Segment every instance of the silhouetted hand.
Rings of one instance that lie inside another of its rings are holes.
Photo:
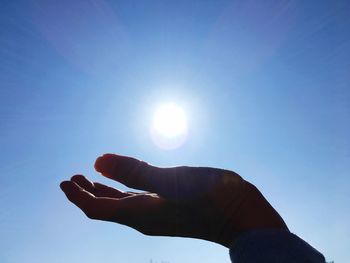
[[[96,160],[95,169],[103,175],[119,182],[131,188],[147,191],[142,193],[123,192],[99,183],[92,183],[82,175],[74,175],[70,181],[61,182],[61,187],[68,199],[80,208],[89,218],[115,222],[129,226],[147,235],[172,236],[199,238],[215,242],[228,247],[241,232],[256,229],[271,228],[288,230],[287,226],[279,215],[257,189],[254,185],[244,180],[237,174],[231,171],[213,168],[197,167],[187,167],[159,168],[133,158],[110,154],[106,154]]]

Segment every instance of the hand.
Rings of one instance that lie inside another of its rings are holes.
[[[61,187],[68,199],[81,209],[89,218],[120,223],[131,227],[147,235],[176,236],[197,238],[212,241],[228,247],[242,232],[255,229],[271,228],[289,230],[283,220],[253,184],[244,180],[237,174],[231,171],[213,168],[183,166],[170,168],[159,168],[133,158],[110,154],[106,154],[96,160],[95,169],[103,175],[119,182],[131,188],[147,191],[142,193],[124,192],[99,183],[92,183],[82,175],[74,175],[70,181],[61,182]]]

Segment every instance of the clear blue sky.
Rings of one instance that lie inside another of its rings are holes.
[[[93,169],[94,158],[105,152],[114,152],[137,157],[161,166],[180,165],[203,165],[232,169],[257,185],[285,219],[290,229],[324,253],[328,260],[347,262],[350,257],[350,73],[350,1],[204,1],[44,1],[0,1],[0,259],[1,263],[76,262],[131,262],[168,261],[172,263],[194,262],[211,263],[230,263],[226,248],[207,242],[189,239],[147,237],[120,225],[89,220],[65,198],[57,185],[75,173],[83,173],[93,179],[125,189],[100,177]],[[164,101],[172,101],[185,105],[189,115],[190,134],[186,143],[178,150],[166,151],[159,149],[153,144],[148,132],[152,109]]]

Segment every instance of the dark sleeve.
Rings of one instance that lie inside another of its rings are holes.
[[[238,238],[230,247],[230,256],[233,263],[325,263],[325,259],[323,255],[306,242],[294,234],[284,230],[279,230],[270,229],[266,230],[256,230],[243,233]]]

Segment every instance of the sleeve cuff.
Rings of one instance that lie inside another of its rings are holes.
[[[233,263],[280,263],[325,263],[325,259],[323,255],[306,242],[294,234],[285,230],[267,229],[262,230],[255,230],[242,233],[234,243],[230,247],[230,256]]]

